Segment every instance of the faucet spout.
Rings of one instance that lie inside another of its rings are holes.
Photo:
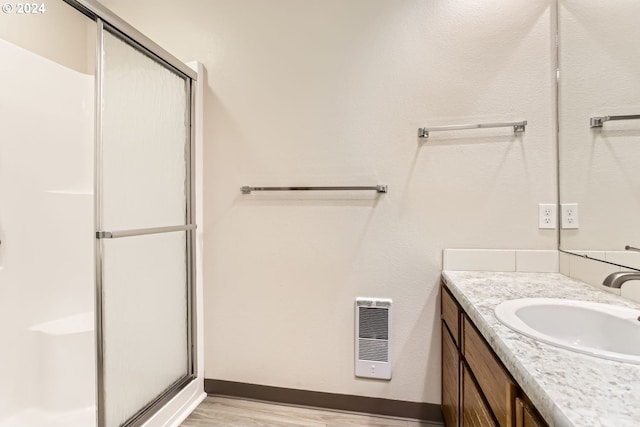
[[[640,271],[632,272],[626,271],[624,272],[616,272],[609,275],[605,278],[603,282],[603,286],[614,288],[620,288],[626,281],[633,280],[640,280]]]

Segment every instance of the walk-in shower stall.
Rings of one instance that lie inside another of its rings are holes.
[[[202,388],[198,378],[196,336],[195,106],[197,72],[179,61],[94,1],[49,0],[29,6],[5,3],[0,24],[0,427],[68,427],[171,426],[179,416],[174,414],[201,399]]]

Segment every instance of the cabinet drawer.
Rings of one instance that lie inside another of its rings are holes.
[[[479,386],[482,390],[498,422],[501,427],[512,427],[515,419],[515,412],[516,384],[511,380],[510,376],[494,356],[492,351],[488,345],[466,316],[464,314],[462,330],[462,353]]]
[[[460,347],[459,335],[460,310],[456,302],[444,284],[441,287],[441,317],[449,329],[453,337],[456,346]]]
[[[467,367],[463,362],[462,377],[462,390],[463,397],[462,399],[464,403],[462,413],[462,427],[497,427],[490,410],[487,406],[482,397],[482,393],[477,387]]]

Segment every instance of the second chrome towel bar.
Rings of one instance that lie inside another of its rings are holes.
[[[514,122],[496,123],[474,124],[467,124],[443,126],[430,127],[418,128],[418,136],[421,138],[429,138],[429,132],[436,131],[442,131],[461,130],[485,128],[513,127],[515,133],[524,132],[528,121],[524,121]]]
[[[274,187],[255,187],[245,186],[241,187],[242,194],[249,194],[253,191],[312,191],[319,190],[323,191],[346,190],[356,190],[375,191],[378,193],[387,193],[387,185],[377,185],[375,186],[316,186],[312,187],[306,186]]]

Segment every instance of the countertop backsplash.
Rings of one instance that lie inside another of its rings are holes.
[[[601,285],[605,277],[612,273],[626,270],[625,268],[581,256],[573,255],[565,252],[554,250],[498,249],[444,249],[443,254],[443,270],[450,271],[522,272],[543,273],[560,273],[568,277],[576,279],[601,290],[615,294],[640,303],[640,281],[629,281],[624,284],[621,289],[612,289]],[[617,252],[609,252],[611,259],[615,260]]]

